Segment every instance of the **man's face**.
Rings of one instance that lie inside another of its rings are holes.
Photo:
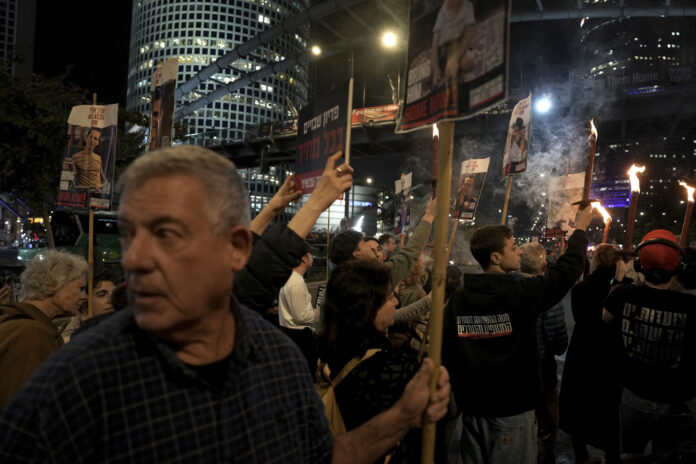
[[[113,312],[113,307],[111,301],[111,296],[116,286],[112,281],[108,280],[98,282],[94,287],[93,304],[93,314],[98,315]]]
[[[205,206],[206,193],[199,181],[185,174],[173,174],[150,178],[143,183],[124,192],[119,212],[119,227],[123,243],[123,266],[128,276],[129,301],[133,304],[135,321],[140,328],[157,334],[166,339],[185,337],[206,325],[209,315],[229,310],[230,294],[233,284],[233,274],[244,267],[250,252],[250,232],[242,225],[217,234],[208,217]]]
[[[86,137],[86,141],[85,142],[87,147],[90,151],[94,151],[92,150],[99,145],[101,136],[100,133],[94,130],[90,130]]]
[[[504,272],[516,271],[520,269],[522,251],[516,244],[513,237],[505,239],[505,245],[502,253],[498,253],[500,260],[499,265]]]
[[[87,299],[86,288],[86,279],[84,276],[71,281],[55,293],[52,297],[52,302],[58,307],[60,314],[73,316],[77,314]]]
[[[368,260],[375,260],[382,261],[381,256],[381,250],[377,242],[373,240],[365,241],[366,240],[361,240],[358,245],[358,251],[354,255],[357,259]]]
[[[389,238],[387,242],[386,241],[387,246],[386,250],[388,254],[390,254],[394,252],[396,248],[396,242],[394,238]]]

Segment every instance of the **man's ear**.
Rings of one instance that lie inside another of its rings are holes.
[[[490,254],[490,261],[492,265],[499,265],[502,259],[502,255],[498,252],[495,252],[495,251]]]
[[[249,229],[243,226],[235,226],[227,232],[227,237],[230,250],[230,267],[233,272],[237,272],[245,267],[250,256],[253,245],[252,235]]]

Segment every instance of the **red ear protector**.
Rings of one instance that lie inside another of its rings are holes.
[[[672,276],[677,275],[684,269],[686,265],[685,260],[686,258],[684,250],[676,243],[670,240],[659,238],[655,238],[641,242],[634,251],[634,259],[633,264],[635,272],[643,273],[649,281],[657,283],[663,283],[668,281]],[[678,251],[679,253],[679,264],[675,269],[671,270],[657,268],[643,269],[640,263],[639,252],[640,249],[648,245],[652,245],[655,244],[660,244],[668,246]]]

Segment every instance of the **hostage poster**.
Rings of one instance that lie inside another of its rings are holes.
[[[118,116],[118,103],[109,105],[82,105],[73,107],[68,120],[67,145],[62,165],[61,176],[56,204],[74,208],[111,209],[112,189],[116,152],[116,135]]]
[[[178,58],[172,58],[164,62],[159,62],[153,76],[150,87],[151,97],[151,117],[150,121],[148,151],[151,151],[164,146],[170,146],[173,138],[173,116],[175,105],[175,96],[178,68]]]
[[[581,172],[553,178],[549,181],[549,202],[547,220],[547,229],[566,232],[565,236],[569,236],[575,231],[575,216],[579,205],[573,205],[573,203],[581,200],[583,191],[585,173]],[[554,232],[545,235],[559,235]]]
[[[410,206],[412,179],[412,173],[407,174],[402,174],[400,178],[395,181],[395,203],[396,207],[395,216],[395,234],[404,234],[406,229],[410,224]]]
[[[402,113],[396,131],[403,132],[418,129],[439,121],[467,118],[487,109],[506,98],[507,83],[508,27],[507,20],[508,0],[494,0],[474,2],[467,0],[411,0],[406,92]]]
[[[340,150],[344,150],[346,138],[346,129],[348,121],[348,99],[350,80],[340,85],[324,98],[311,103],[300,110],[298,117],[297,147],[295,163],[295,189],[305,194],[311,193],[315,187],[323,171],[328,157]]]
[[[503,157],[503,177],[520,173],[526,170],[527,164],[527,156],[531,132],[531,93],[527,98],[520,100],[513,109],[510,120]]]
[[[478,159],[470,159],[462,163],[460,179],[455,198],[455,205],[452,214],[452,219],[469,220],[474,220],[476,210],[489,166],[490,157]]]

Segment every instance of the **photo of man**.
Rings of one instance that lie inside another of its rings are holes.
[[[84,128],[82,143],[83,149],[72,156],[65,159],[63,165],[63,170],[75,172],[74,184],[77,189],[90,189],[93,193],[97,193],[101,190],[103,183],[106,179],[102,164],[102,157],[94,152],[99,148],[101,140],[101,130],[97,128],[92,127],[90,128]]]

